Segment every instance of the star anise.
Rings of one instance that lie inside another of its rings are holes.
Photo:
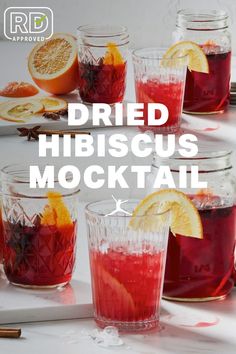
[[[98,65],[95,65],[88,62],[89,63],[80,63],[81,69],[80,67],[81,74],[81,78],[86,81],[86,89],[84,90],[88,91],[92,89],[96,84],[97,82],[97,78],[103,66],[103,60],[101,57],[98,62]]]
[[[55,120],[59,120],[60,118],[60,114],[57,112],[44,112],[43,115],[44,118]]]
[[[57,114],[61,115],[59,116],[64,116],[68,114],[68,109],[66,109],[68,108],[57,111]]]
[[[36,126],[32,128],[28,128],[22,127],[23,128],[18,128],[16,129],[20,132],[19,136],[23,137],[27,137],[28,142],[29,141],[32,140],[37,140],[39,139],[38,136],[40,132],[39,131],[39,130],[41,126]]]

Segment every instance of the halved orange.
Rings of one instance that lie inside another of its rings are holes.
[[[204,73],[209,73],[209,67],[207,58],[203,50],[197,43],[190,41],[180,41],[170,47],[166,52],[163,57],[163,59],[171,59],[178,58],[182,57],[186,55],[188,56],[188,67],[190,71],[194,71]],[[162,61],[164,62],[166,66],[167,61]]]
[[[191,200],[182,192],[172,189],[160,190],[149,195],[142,200],[135,209],[130,222],[129,227],[136,230],[140,228],[148,231],[153,230],[154,227],[160,227],[156,221],[159,218],[154,216],[157,214],[161,214],[159,220],[161,221],[166,211],[171,210],[171,224],[170,226],[172,233],[184,236],[193,237],[201,239],[203,238],[203,231],[200,216],[198,211]],[[147,218],[140,218],[140,216],[147,216]],[[164,216],[163,221],[164,223]]]
[[[24,122],[28,119],[32,117],[34,115],[43,111],[44,107],[42,103],[38,102],[34,99],[16,99],[18,100],[13,100],[1,103],[0,106],[0,118],[4,120],[15,122]]]
[[[78,87],[78,64],[76,40],[72,35],[63,33],[56,33],[49,40],[39,43],[34,47],[29,56],[28,63],[28,69],[35,83],[42,89],[53,94],[66,94],[72,91]]]
[[[56,112],[67,108],[68,104],[64,99],[62,99],[55,97],[46,96],[44,97],[37,97],[36,100],[38,100],[44,107],[44,111],[49,112]]]
[[[28,97],[36,95],[39,91],[35,86],[29,83],[25,82],[10,82],[1,90],[0,91],[0,96],[7,97],[17,98],[20,97]]]

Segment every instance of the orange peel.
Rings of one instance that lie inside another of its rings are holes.
[[[107,51],[105,55],[103,60],[103,64],[108,65],[119,65],[124,64],[124,60],[116,44],[112,42],[108,42],[110,43],[107,43]]]
[[[47,193],[47,197],[50,205],[46,205],[41,216],[41,224],[48,225],[56,225],[57,227],[61,227],[71,225],[73,224],[69,211],[63,200],[62,196],[59,192],[55,192],[51,191]]]

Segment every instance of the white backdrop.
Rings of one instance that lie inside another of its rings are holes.
[[[3,13],[6,8],[10,6],[50,6],[54,13],[55,32],[59,31],[76,33],[76,29],[78,25],[92,23],[113,23],[126,25],[129,29],[131,37],[131,46],[146,46],[153,45],[168,46],[171,40],[171,34],[175,26],[175,18],[177,10],[184,8],[206,8],[215,9],[219,8],[227,10],[231,17],[232,27],[232,33],[236,33],[236,0],[139,0],[7,0],[0,0],[0,36],[3,40]],[[236,53],[236,35],[233,39],[234,52]]]

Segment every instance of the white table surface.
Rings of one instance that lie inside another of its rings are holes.
[[[22,338],[18,340],[0,339],[0,354],[66,354],[120,353],[141,354],[197,354],[201,353],[236,354],[236,288],[225,301],[199,304],[188,304],[163,301],[161,318],[164,328],[160,333],[154,332],[149,334],[121,335],[125,345],[118,347],[101,348],[91,340],[86,334],[96,327],[92,319],[29,323],[20,325],[23,332]],[[231,108],[227,114],[202,118],[186,116],[183,117],[182,132],[194,132],[199,138],[202,145],[213,144],[219,148],[227,146],[236,151],[236,108]],[[10,163],[22,161],[34,162],[38,161],[38,142],[28,142],[21,138],[14,136],[0,137],[0,167]],[[1,48],[1,60],[7,62],[9,69],[1,73],[1,87],[5,82],[18,79],[26,81],[30,79],[27,71],[22,69],[29,49],[28,45],[17,53],[17,66],[15,57],[16,49],[14,44],[0,42]],[[80,217],[80,223],[78,235],[78,255],[77,266],[74,278],[84,281],[89,282],[89,271],[85,223],[83,213],[83,205],[81,202]],[[104,189],[93,192],[81,186],[82,191],[80,195],[81,201],[87,201],[111,196],[112,191]],[[135,128],[110,128],[93,130],[94,135],[102,131],[109,135],[115,132],[122,132],[131,137],[138,132]],[[127,97],[130,101],[134,100],[132,71],[129,69]],[[71,162],[85,167],[94,163],[95,158],[77,159],[72,158]],[[128,191],[119,190],[119,197],[141,195],[144,191],[138,191],[133,187]],[[136,160],[130,154],[127,158],[127,163],[134,164]],[[196,327],[197,323],[214,324],[210,326]],[[98,164],[108,165],[111,160],[105,159]],[[236,78],[236,71],[234,70],[232,79]],[[236,162],[235,155],[232,162]],[[150,164],[150,159],[145,162]],[[120,161],[116,160],[118,166]]]

